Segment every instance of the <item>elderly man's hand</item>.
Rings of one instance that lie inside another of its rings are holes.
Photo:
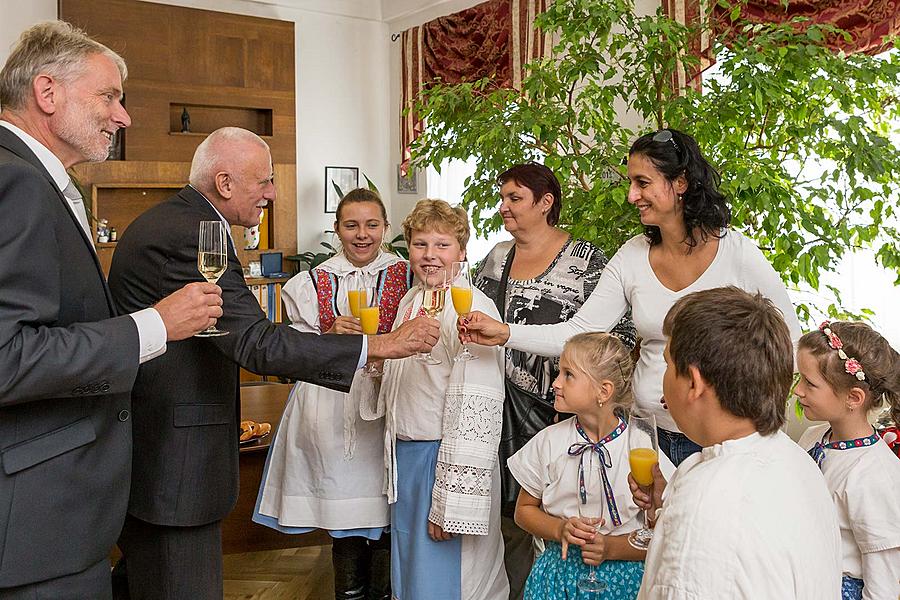
[[[193,282],[159,301],[154,307],[161,317],[165,326],[167,334],[167,341],[176,341],[185,339],[215,324],[217,320],[223,313],[222,307],[221,288],[215,284],[203,282]]]
[[[440,325],[437,320],[426,317],[418,317],[403,324],[395,330],[389,333],[377,336],[370,336],[368,344],[368,360],[373,361],[384,359],[394,359],[407,357],[419,352],[430,352],[440,337]]]

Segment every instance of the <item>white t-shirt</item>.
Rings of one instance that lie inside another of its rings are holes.
[[[826,449],[821,469],[836,509],[841,538],[842,573],[864,581],[863,599],[868,600],[900,598],[900,499],[897,488],[900,483],[900,462],[882,439],[871,445],[844,450]],[[831,427],[827,423],[810,427],[801,437],[799,445],[807,451],[822,439]]]
[[[579,515],[578,474],[581,457],[567,454],[571,444],[585,442],[575,429],[575,416],[541,430],[507,461],[510,471],[526,492],[541,500],[542,510],[555,517],[567,518]],[[640,510],[633,502],[627,478],[630,471],[629,461],[628,428],[604,446],[609,450],[612,467],[607,469],[607,475],[612,487],[621,524],[618,528],[614,526],[607,507],[601,483],[595,480],[595,485],[590,485],[591,480],[586,478],[588,506],[602,506],[605,523],[601,530],[605,534],[613,533],[617,535],[629,533],[641,528]],[[665,455],[660,452],[660,468],[667,479],[671,478],[675,468]],[[597,453],[593,451],[589,456],[585,451],[585,470],[591,464],[596,467]]]
[[[663,356],[666,338],[662,333],[662,323],[671,306],[683,296],[696,291],[732,285],[750,292],[759,292],[771,300],[783,313],[793,340],[798,340],[801,334],[799,322],[782,281],[753,241],[736,231],[728,230],[720,240],[715,258],[703,274],[689,286],[677,292],[667,288],[656,277],[649,260],[650,245],[644,235],[636,236],[624,244],[606,266],[594,291],[574,317],[567,321],[551,325],[509,325],[510,335],[506,347],[541,355],[559,355],[566,341],[578,333],[589,331],[608,331],[616,325],[629,308],[638,334],[641,339],[640,356],[634,372],[635,413],[641,416],[656,415],[658,426],[669,431],[678,431],[673,419],[661,404],[663,376],[666,368]]]
[[[768,436],[753,435],[704,448],[683,461],[668,484],[663,507],[646,560],[639,600],[762,600],[839,600],[841,592],[838,524],[825,483],[816,465],[801,448],[780,431]]]

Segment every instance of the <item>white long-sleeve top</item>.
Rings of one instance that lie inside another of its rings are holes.
[[[636,236],[624,244],[606,266],[594,291],[574,317],[567,321],[551,325],[509,325],[510,335],[506,347],[547,356],[560,354],[566,341],[578,333],[590,331],[608,331],[616,325],[630,307],[637,332],[641,339],[640,356],[634,372],[633,385],[635,400],[635,414],[642,416],[655,415],[659,427],[671,431],[678,431],[677,425],[662,405],[662,383],[666,365],[662,355],[667,341],[662,332],[664,318],[674,303],[682,297],[695,291],[733,285],[749,292],[759,292],[770,300],[782,311],[795,344],[802,334],[799,322],[784,285],[755,243],[737,231],[727,230],[719,242],[716,256],[705,272],[690,285],[680,291],[673,291],[662,284],[652,269],[649,258],[650,244],[644,235]]]

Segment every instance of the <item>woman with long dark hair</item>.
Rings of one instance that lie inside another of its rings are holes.
[[[558,355],[567,339],[584,331],[609,331],[630,308],[641,343],[640,354],[634,375],[635,414],[639,416],[656,415],[660,447],[676,465],[700,447],[680,433],[666,409],[662,391],[666,339],[662,332],[663,319],[671,306],[682,296],[699,290],[732,285],[767,296],[781,309],[795,340],[801,336],[799,323],[782,281],[753,241],[729,227],[731,212],[726,198],[719,190],[720,176],[704,157],[693,137],[670,128],[638,137],[629,151],[628,166],[629,188],[628,201],[638,209],[645,232],[627,241],[605,267],[595,290],[573,318],[555,325],[524,325],[500,323],[475,312],[460,320],[461,337],[466,341],[490,345],[500,344],[526,352],[544,355]]]

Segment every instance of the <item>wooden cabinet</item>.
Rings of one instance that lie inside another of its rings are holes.
[[[294,23],[275,20],[131,0],[59,0],[59,18],[71,22],[122,55],[128,66],[124,103],[132,119],[121,146],[121,160],[79,165],[73,169],[86,198],[90,192],[94,218],[106,218],[121,236],[134,218],[187,183],[193,153],[207,134],[222,126],[239,126],[258,133],[270,146],[275,174],[276,200],[268,210],[264,236],[266,247],[244,251],[244,228],[234,227],[232,232],[243,264],[258,259],[260,252],[279,251],[288,256],[297,253],[297,212]],[[97,249],[107,273],[115,244],[100,244]],[[190,118],[190,131],[182,132],[182,113],[186,107]]]

